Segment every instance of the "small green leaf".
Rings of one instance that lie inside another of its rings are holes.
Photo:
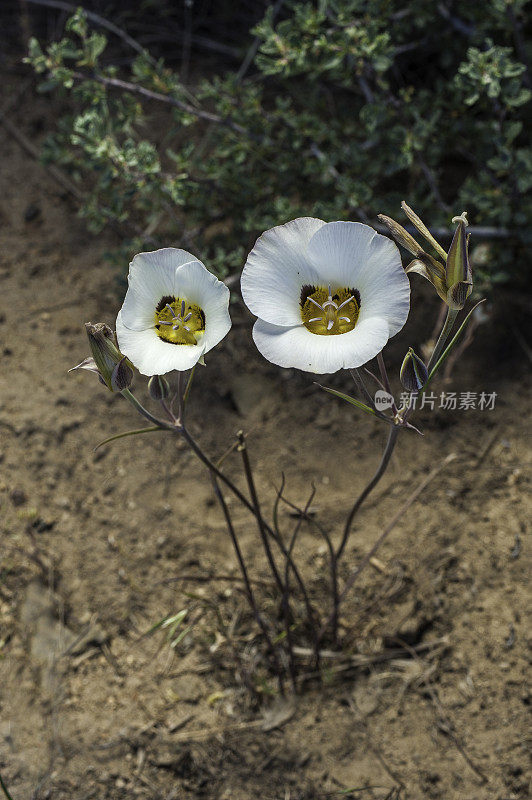
[[[141,434],[154,431],[159,431],[163,430],[162,428],[155,426],[119,433],[107,438],[99,443],[94,449],[94,452],[102,446],[116,440],[130,436]]]
[[[347,402],[365,412],[373,416],[377,417],[381,416],[368,406],[359,400],[348,395],[328,387],[326,387],[320,384],[316,384],[321,388],[333,395]]]

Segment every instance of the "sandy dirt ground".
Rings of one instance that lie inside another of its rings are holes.
[[[496,297],[492,321],[482,327],[445,384],[435,383],[435,391],[497,392],[494,410],[423,410],[416,418],[426,436],[402,435],[386,476],[359,516],[341,573],[344,580],[418,482],[450,453],[458,454],[402,518],[345,603],[341,614],[342,655],[325,660],[322,686],[309,679],[296,699],[282,699],[265,671],[256,631],[243,597],[236,561],[205,470],[179,441],[157,432],[93,450],[104,437],[139,425],[134,411],[87,374],[66,372],[88,354],[83,324],[87,320],[113,322],[122,299],[124,274],[104,258],[120,242],[115,232],[93,238],[76,215],[75,203],[49,173],[23,150],[11,131],[0,125],[0,772],[15,800],[113,798],[240,800],[307,800],[334,797],[425,800],[520,800],[528,796],[527,726],[530,698],[526,677],[531,639],[526,617],[530,505],[527,495],[530,378],[524,353],[507,322],[502,321]],[[249,338],[251,320],[237,300],[233,306],[234,328],[200,373],[191,398],[190,429],[213,458],[222,455],[240,428],[245,429],[264,506],[270,509],[283,471],[287,497],[302,506],[314,481],[316,513],[336,537],[347,508],[376,466],[385,435],[379,424],[323,393],[308,376],[272,367],[262,360]],[[303,524],[296,554],[317,606],[327,604],[326,547],[314,527]],[[232,503],[236,527],[266,608],[273,612],[276,602],[252,518]],[[420,325],[409,324],[388,350],[388,362],[398,364],[407,345],[418,346],[431,327],[439,306],[417,281],[415,295]],[[29,89],[9,118],[35,145],[46,130],[45,102]],[[165,630],[145,635],[160,619],[187,608],[187,635],[173,648]],[[245,489],[237,457],[224,461],[228,473]],[[19,85],[19,78],[9,74],[3,81],[3,103]],[[285,505],[280,516],[284,531],[295,523]],[[349,389],[347,379],[336,376],[334,386]],[[141,397],[146,384],[135,380]]]

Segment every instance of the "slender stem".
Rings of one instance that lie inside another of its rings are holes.
[[[365,500],[379,482],[387,468],[396,443],[400,428],[395,425],[390,428],[386,445],[378,468],[373,477],[358,497],[350,511],[345,524],[343,536],[339,547],[335,554],[339,560],[347,544],[351,529],[352,524],[356,514]]]
[[[188,444],[193,451],[206,467],[215,474],[217,478],[227,486],[244,506],[256,517],[256,510],[254,506],[236,486],[204,453],[192,437],[186,427],[182,426],[179,431]],[[316,615],[311,603],[304,583],[297,567],[289,555],[287,550],[281,538],[277,536],[274,530],[262,518],[262,523],[266,531],[274,540],[280,549],[284,557],[290,557],[291,567],[297,582],[303,595],[309,621],[313,624]]]
[[[122,394],[140,414],[161,428],[181,434],[189,446],[202,463],[206,466],[210,473],[214,475],[230,489],[237,498],[258,520],[256,507],[252,504],[231,480],[212,462],[195,441],[183,424],[172,425],[156,418],[146,409],[142,405],[127,388]],[[298,569],[281,539],[260,515],[260,523],[263,528],[277,543],[284,557],[289,559],[292,570],[303,596],[310,625],[314,629],[316,616],[308,595],[304,582]],[[185,393],[185,398],[190,384],[190,380]],[[279,586],[280,581],[276,579]]]
[[[274,667],[279,683],[279,691],[284,695],[284,685],[281,666],[279,661],[277,652],[273,643],[266,625],[258,609],[246,566],[240,546],[234,528],[229,509],[221,491],[215,475],[211,471],[211,479],[215,494],[222,509],[237,558],[244,582],[247,597],[255,618],[262,631],[272,657],[274,663]]]
[[[359,369],[351,369],[350,372],[352,378],[361,394],[366,400],[369,406],[375,411],[377,411],[375,405],[374,400],[367,388],[358,370]]]
[[[328,626],[332,623],[333,638],[337,642],[338,634],[338,619],[341,600],[338,588],[338,564],[347,544],[355,516],[365,500],[379,482],[387,468],[396,443],[400,428],[395,425],[390,427],[387,443],[378,468],[373,477],[358,497],[351,509],[347,517],[341,542],[337,550],[331,557],[331,576],[333,609],[329,619],[322,627],[317,637],[320,641]]]
[[[283,603],[283,610],[285,618],[285,627],[289,657],[289,663],[293,689],[297,693],[297,671],[295,661],[291,627],[291,620],[289,600],[290,596],[290,559],[286,558],[285,565]],[[303,519],[307,518],[309,508],[315,495],[315,487],[312,486],[311,494],[302,513],[295,524],[288,550],[289,556],[291,557]],[[319,666],[319,648],[317,640],[315,642],[315,656],[318,660]]]
[[[432,470],[429,474],[419,485],[405,502],[376,541],[372,547],[364,557],[361,562],[353,571],[347,581],[342,591],[340,598],[340,602],[342,602],[360,574],[370,561],[401,518],[433,479],[457,456],[452,452],[436,467]],[[331,620],[328,620],[323,627],[327,627]]]
[[[182,426],[179,431],[189,446],[202,463],[206,466],[208,470],[212,473],[223,483],[227,486],[244,506],[255,516],[256,511],[253,505],[230,479],[223,473],[217,467],[206,455],[192,437],[186,427]]]
[[[284,591],[284,586],[282,581],[270,547],[269,541],[263,517],[260,509],[260,505],[256,489],[251,466],[243,432],[239,431],[236,436],[239,442],[238,450],[241,454],[248,487],[254,509],[259,531],[270,568],[282,595]]]
[[[393,395],[383,356],[382,351],[377,355],[377,359],[382,380],[386,391],[392,398],[392,410],[394,417],[397,412],[397,407]]]
[[[383,384],[379,378],[370,370],[366,367],[364,367],[364,371],[373,379],[382,390],[386,390]]]
[[[185,389],[184,382],[184,373],[179,370],[177,381],[177,390],[178,410],[177,419],[180,424],[184,424],[184,411],[185,413],[184,396]]]
[[[445,321],[437,342],[428,364],[427,368],[429,375],[432,368],[437,362],[440,356],[443,351],[448,338],[454,325],[454,323],[458,314],[458,310],[448,307]]]
[[[7,800],[13,800],[12,796],[7,788],[7,787],[4,782],[1,775],[0,776],[0,787],[2,790]]]
[[[183,410],[185,410],[188,399],[190,393],[195,372],[197,365],[196,363],[192,368],[187,381],[186,386],[183,397]]]
[[[124,398],[143,416],[157,426],[169,430],[176,431],[176,425],[167,422],[156,417],[144,407],[132,393],[129,389],[124,389],[121,393]]]

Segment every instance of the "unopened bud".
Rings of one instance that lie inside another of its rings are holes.
[[[150,378],[148,384],[148,388],[150,395],[154,400],[159,401],[165,400],[168,396],[170,392],[170,387],[168,382],[164,376],[155,375]]]
[[[86,323],[86,329],[95,366],[102,382],[113,392],[119,392],[130,386],[133,379],[133,371],[127,360],[120,352],[115,343],[114,335],[110,327],[103,323]]]
[[[118,364],[116,364],[111,375],[111,382],[112,390],[116,392],[120,392],[130,387],[133,381],[133,370],[126,357],[123,357]]]
[[[420,391],[428,380],[428,371],[426,366],[420,357],[416,355],[413,349],[410,348],[403,361],[400,372],[400,380],[403,386],[407,391],[412,392]]]
[[[446,301],[448,306],[457,311],[463,308],[472,290],[472,283],[466,282],[458,282],[448,289]]]
[[[445,279],[448,288],[447,299],[448,305],[456,310],[462,309],[472,289],[472,275],[468,255],[468,237],[466,233],[467,218],[465,211],[459,216],[452,219],[458,223],[446,260]]]

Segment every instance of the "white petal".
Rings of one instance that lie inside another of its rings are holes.
[[[308,258],[307,251],[308,243],[316,232],[326,224],[322,221],[314,218],[300,218],[269,230],[261,235],[249,255],[241,279],[241,288],[244,301],[252,313],[261,318],[276,325],[289,326],[302,323],[299,303],[301,289],[305,284],[316,285],[318,277]]]
[[[175,275],[178,268],[187,263],[199,263],[195,257],[186,251],[174,248],[166,248],[136,255],[130,265],[128,280],[128,290],[122,307],[123,321],[131,330],[143,330],[153,325],[156,306],[163,297],[175,295]]]
[[[230,295],[230,290],[200,263],[196,261],[184,265],[177,270],[175,278],[176,294],[186,299],[188,303],[192,303],[201,307],[205,315],[205,332],[203,340],[204,352],[211,350],[228,332],[231,326],[231,321],[228,310]]]
[[[365,268],[372,241],[378,234],[371,228],[363,223],[339,221],[328,223],[316,232],[309,243],[308,250],[309,256],[315,268],[320,273],[322,285],[333,284],[337,287],[348,287],[357,288],[356,281],[358,275]]]
[[[290,328],[272,325],[260,319],[254,324],[253,335],[255,343],[264,357],[273,363],[283,367],[294,367],[304,371],[321,374],[335,372],[340,369],[359,367],[378,354],[389,339],[389,329],[386,320],[375,317],[361,322],[349,333],[328,336],[312,334],[302,325]]]
[[[390,337],[394,336],[404,325],[408,317],[410,305],[410,283],[402,265],[398,249],[392,241],[377,234],[371,243],[367,253],[367,262],[359,277],[357,286],[361,295],[361,307],[357,325],[369,317],[381,317],[387,320],[390,330]]]
[[[333,222],[323,226],[313,237],[309,245],[309,255],[316,267],[320,264],[322,283],[357,289],[361,296],[361,308],[358,324],[369,318],[382,317],[388,321],[391,336],[395,335],[404,325],[408,316],[410,301],[410,284],[402,265],[398,248],[390,239],[377,233],[370,227],[361,223],[345,222]]]
[[[163,341],[158,335],[154,327],[142,331],[132,330],[125,326],[122,319],[122,312],[119,312],[116,322],[116,331],[119,348],[122,353],[127,356],[137,369],[144,375],[162,375],[173,370],[185,371],[193,367],[201,357],[206,349],[203,341],[195,345],[177,345]]]

